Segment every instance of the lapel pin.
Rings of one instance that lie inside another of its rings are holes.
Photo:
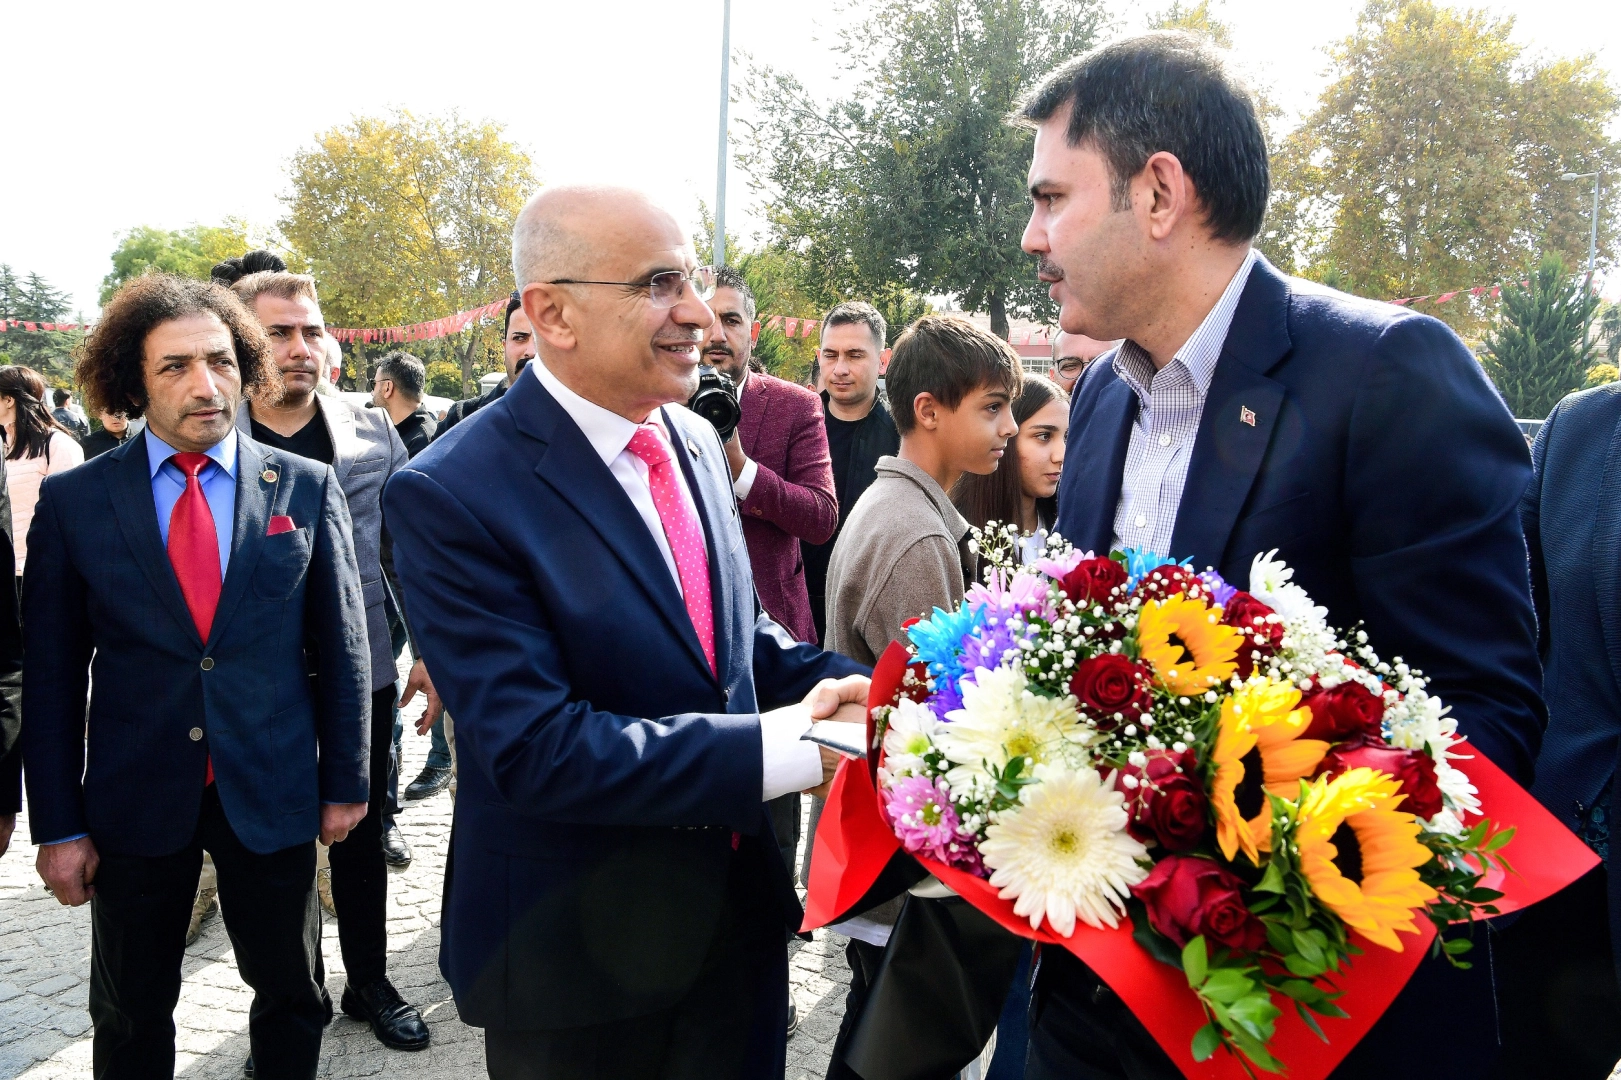
[[[686,439],[686,445],[690,453],[691,453],[696,457],[701,457],[702,453],[698,446],[697,446],[691,438]]]
[[[272,484],[276,483],[279,478],[278,472],[274,469],[270,468],[266,468],[261,474],[261,478],[265,483]]]
[[[1245,406],[1241,406],[1240,418],[1241,422],[1255,428],[1257,421],[1256,415],[1252,410]]]

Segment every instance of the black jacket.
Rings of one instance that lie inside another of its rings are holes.
[[[139,431],[132,426],[126,429],[126,434],[122,438],[105,429],[98,429],[82,439],[81,444],[86,461],[106,452],[117,448]]]
[[[502,397],[508,388],[506,382],[500,382],[484,395],[455,402],[447,410],[443,419],[438,422],[437,430],[432,437],[436,438],[443,435],[458,423],[478,410]]]
[[[426,408],[420,405],[412,413],[396,425],[396,431],[404,444],[409,458],[413,458],[430,444],[434,437],[438,428],[438,422]]]

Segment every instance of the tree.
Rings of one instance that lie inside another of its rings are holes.
[[[1544,257],[1530,277],[1528,287],[1509,285],[1502,290],[1503,317],[1487,341],[1485,367],[1511,411],[1519,419],[1543,419],[1564,396],[1586,386],[1591,357],[1583,347],[1583,324],[1598,305],[1598,298],[1585,284],[1584,276],[1570,275],[1560,255],[1552,253]]]
[[[50,385],[65,388],[71,386],[73,351],[83,336],[79,333],[66,331],[27,331],[19,328],[0,335],[0,363],[24,365],[39,371]],[[20,278],[9,265],[0,264],[0,317],[37,323],[80,322],[72,315],[68,294],[51,286],[39,273],[30,273]]]
[[[240,255],[253,246],[246,224],[229,218],[223,226],[194,225],[184,230],[170,231],[144,226],[132,228],[122,236],[112,255],[113,269],[103,280],[98,300],[104,306],[123,283],[152,269],[207,281],[213,266],[222,260]]]
[[[1605,134],[1621,103],[1593,59],[1528,60],[1511,40],[1512,20],[1493,18],[1483,11],[1448,9],[1427,0],[1371,0],[1354,33],[1331,50],[1333,77],[1312,115],[1277,147],[1273,158],[1274,196],[1262,248],[1280,264],[1319,279],[1333,271],[1348,290],[1378,298],[1433,294],[1500,282],[1546,251],[1585,255],[1589,224],[1580,186],[1560,180],[1561,173],[1621,167],[1621,145]],[[1490,303],[1460,298],[1432,310],[1467,335],[1478,334],[1490,320]],[[1612,266],[1617,234],[1612,213],[1601,233],[1602,261]]]
[[[1174,0],[1169,7],[1150,19],[1149,26],[1154,29],[1179,29],[1207,38],[1219,48],[1228,49],[1232,47],[1232,30],[1226,23],[1219,20],[1212,11],[1210,0],[1200,0],[1196,5],[1184,6],[1181,0]]]
[[[511,291],[510,244],[512,226],[523,202],[536,185],[529,156],[503,136],[500,124],[465,122],[455,115],[421,118],[401,110],[383,118],[358,117],[317,137],[315,146],[295,155],[289,167],[291,186],[281,230],[305,257],[321,285],[323,312],[336,326],[382,326],[408,324],[483,305]],[[498,323],[466,331],[458,347],[424,342],[423,359],[431,363],[452,352],[460,367],[463,394],[470,394],[478,373],[501,363]],[[356,385],[370,385],[362,353]]]
[[[992,331],[1006,337],[1010,315],[1050,319],[1056,314],[1019,243],[1029,215],[1025,183],[1032,135],[1003,121],[1025,91],[1063,59],[1089,48],[1106,22],[1101,0],[878,0],[866,21],[841,31],[838,51],[874,71],[851,96],[824,106],[815,102],[793,76],[764,67],[751,68],[744,89],[757,114],[739,159],[757,189],[765,192],[771,243],[802,256],[813,291],[843,298],[868,297],[888,287],[903,295],[955,294],[965,310],[990,313]]]

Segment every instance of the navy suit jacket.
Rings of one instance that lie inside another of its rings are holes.
[[[1399,657],[1424,672],[1474,745],[1528,786],[1545,719],[1526,556],[1517,509],[1532,473],[1524,438],[1472,355],[1443,323],[1392,305],[1357,299],[1282,274],[1258,257],[1240,300],[1209,387],[1169,551],[1246,589],[1253,556],[1275,549],[1339,629],[1362,623],[1383,660]],[[1131,429],[1139,401],[1105,357],[1091,366],[1073,398],[1057,529],[1079,548],[1105,552],[1110,545]]]
[[[1522,502],[1521,513],[1530,552],[1549,715],[1533,793],[1564,823],[1578,832],[1607,783],[1616,775],[1621,747],[1621,385],[1613,384],[1567,396],[1551,413],[1539,433],[1532,453],[1537,473]],[[1612,943],[1621,969],[1621,858],[1608,860]],[[1613,844],[1621,807],[1621,785],[1614,785],[1608,806]]]
[[[704,520],[714,605],[718,678],[708,666],[682,599],[642,518],[574,421],[532,374],[438,439],[391,480],[383,498],[409,620],[456,730],[459,784],[442,922],[441,966],[467,1023],[501,1029],[549,1029],[640,1015],[675,1002],[689,988],[718,930],[737,831],[752,868],[776,890],[783,924],[797,929],[798,907],[763,810],[759,711],[800,700],[818,680],[867,670],[844,658],[797,643],[759,611],[724,452],[711,425],[676,405],[664,408],[676,457]]]
[[[44,843],[87,832],[101,853],[159,857],[181,850],[194,838],[209,758],[223,808],[239,840],[253,852],[267,853],[310,842],[318,835],[321,802],[356,803],[368,800],[369,666],[364,605],[345,502],[330,466],[268,448],[238,434],[235,518],[230,556],[209,638],[200,639],[160,537],[144,438],[135,438],[75,469],[46,478],[28,535],[30,560],[24,583],[23,751],[32,836]],[[267,537],[272,515],[290,516],[295,529]],[[306,656],[307,643],[319,657],[312,681]]]

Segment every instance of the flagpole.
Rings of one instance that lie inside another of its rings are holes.
[[[726,184],[729,161],[728,127],[729,83],[729,32],[731,0],[724,0],[720,89],[716,203],[713,240],[713,264],[717,266],[725,265]]]

